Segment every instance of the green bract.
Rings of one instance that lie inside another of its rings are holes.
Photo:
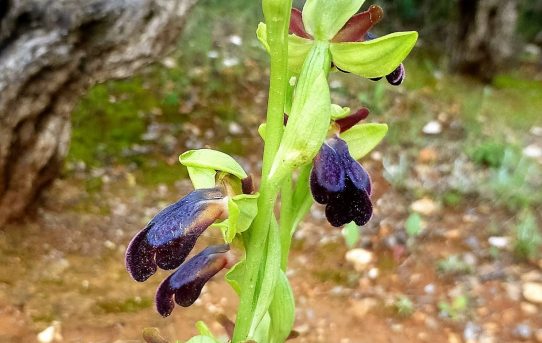
[[[326,75],[328,70],[329,62],[328,44],[320,42],[313,47],[303,67],[295,92],[291,112],[274,162],[271,169],[270,176],[279,175],[279,179],[290,172],[295,168],[305,164],[312,160],[319,150],[328,130],[330,121],[330,98]]]
[[[354,126],[347,131],[341,134],[341,138],[347,143],[350,154],[356,160],[361,158],[369,152],[383,139],[387,132],[388,128],[387,124],[369,123],[367,124],[359,124]]]
[[[216,186],[215,178],[216,174],[216,170],[204,168],[196,167],[187,167],[188,173],[193,185],[195,189],[206,188],[212,188]]]
[[[372,78],[384,76],[392,72],[406,57],[415,45],[418,36],[417,32],[412,31],[410,32],[396,32],[373,40],[361,42],[353,42],[331,43],[330,48],[333,61],[336,66],[342,70],[367,78]]]
[[[269,312],[271,320],[271,326],[270,335],[271,343],[280,343],[285,342],[290,333],[292,327],[293,327],[295,319],[295,302],[293,293],[285,273],[281,271],[278,278],[272,302],[269,308]]]
[[[318,40],[323,40],[330,41],[348,20],[352,16],[353,16],[366,0],[307,0],[303,8],[303,22],[308,33]]]
[[[197,150],[190,150],[180,155],[179,159],[180,163],[188,167],[207,169],[218,171],[222,171],[233,175],[240,179],[243,179],[247,177],[246,173],[240,165],[230,156],[221,152],[209,149],[201,149]],[[203,182],[199,178],[197,182]]]

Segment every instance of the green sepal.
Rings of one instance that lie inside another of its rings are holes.
[[[243,179],[247,177],[246,173],[240,165],[230,156],[219,151],[208,149],[200,149],[198,150],[190,150],[180,155],[179,159],[180,163],[188,167],[193,167],[225,172],[233,175],[240,179]]]
[[[342,119],[350,114],[351,110],[349,107],[342,107],[336,104],[331,104],[331,119],[334,120]]]
[[[333,63],[342,70],[367,78],[373,78],[385,76],[390,73],[398,67],[411,51],[417,40],[419,34],[413,30],[408,32],[398,32],[386,35],[372,40],[361,42],[350,42],[332,43],[330,47]]]
[[[363,4],[365,0],[307,0],[302,10],[303,21],[306,31],[318,40],[330,41],[344,25],[360,8]]]
[[[214,227],[218,227],[222,232],[224,240],[228,244],[232,242],[237,233],[241,233],[247,230],[252,223],[258,211],[257,202],[259,196],[259,192],[254,194],[240,194],[228,199],[228,218],[221,222],[213,224]]]
[[[271,343],[280,343],[285,342],[293,327],[295,319],[295,302],[292,290],[285,273],[280,271],[274,294],[273,299],[269,308],[269,312],[271,320],[271,329],[270,331],[271,335],[270,339]]]
[[[376,123],[369,123],[365,124],[359,124],[354,126],[339,136],[347,143],[350,154],[355,160],[362,158],[381,142],[388,130],[388,126],[386,124]]]
[[[327,76],[329,61],[328,43],[320,43],[315,45],[305,63],[296,88],[293,100],[292,109],[284,133],[283,137],[270,172],[270,177],[277,177],[277,181],[298,167],[311,161],[318,152],[326,136],[330,122],[331,104]]]
[[[216,183],[215,181],[216,171],[212,169],[203,168],[197,167],[187,167],[188,173],[193,185],[195,189],[207,188],[211,188],[215,187]]]
[[[288,37],[288,68],[291,73],[299,74],[302,68],[305,59],[314,43],[314,40],[307,39],[291,34]],[[256,31],[258,39],[262,45],[266,50],[269,54],[270,50],[267,38],[267,29],[266,24],[260,22]]]
[[[196,328],[201,336],[206,336],[214,339],[215,341],[216,339],[216,338],[206,324],[202,321],[199,321],[195,323]]]

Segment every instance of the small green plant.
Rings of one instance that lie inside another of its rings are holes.
[[[410,214],[405,223],[405,228],[407,235],[411,238],[413,238],[419,236],[422,231],[422,221],[421,217],[418,213],[414,212]]]
[[[491,167],[496,168],[500,167],[504,158],[505,150],[507,149],[507,145],[499,142],[488,141],[482,143],[474,148],[470,153],[470,157],[476,164]]]
[[[451,255],[444,259],[439,260],[437,263],[437,271],[442,274],[447,276],[452,275],[456,275],[469,274],[473,272],[473,267],[467,263],[458,255]]]
[[[516,226],[515,231],[514,252],[517,257],[521,259],[528,260],[536,258],[540,253],[540,248],[542,244],[542,236],[539,228],[536,222],[536,219],[530,210],[525,210],[520,216],[519,221]]]
[[[407,317],[413,314],[415,309],[414,303],[410,300],[410,298],[405,295],[401,295],[394,303],[394,307],[398,315],[405,317]]]
[[[465,320],[468,314],[469,304],[469,297],[463,294],[453,297],[450,302],[443,300],[438,303],[438,308],[441,315],[449,318],[455,321]]]

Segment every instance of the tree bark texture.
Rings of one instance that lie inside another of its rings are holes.
[[[79,96],[93,84],[114,78],[128,77],[141,66],[155,60],[173,46],[179,34],[188,11],[197,0],[0,0],[0,227],[9,219],[20,217],[39,194],[56,176],[68,150],[71,129],[70,114]]]
[[[490,81],[498,70],[504,67],[514,55],[515,44],[514,40],[518,16],[518,0],[458,0],[458,13],[459,17],[455,40],[451,52],[451,71],[472,75],[486,81]]]

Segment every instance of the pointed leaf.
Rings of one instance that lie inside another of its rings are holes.
[[[295,302],[293,293],[291,287],[285,274],[281,270],[277,283],[272,301],[269,310],[271,321],[271,342],[275,343],[279,343],[285,342],[291,331],[295,320]]]
[[[245,274],[245,260],[243,259],[237,263],[226,273],[225,278],[226,280],[237,294],[239,297],[241,293],[241,288],[240,286],[242,282],[243,278]]]
[[[190,150],[180,155],[179,159],[182,164],[188,167],[194,167],[227,172],[241,179],[248,177],[246,173],[240,165],[230,156],[224,153],[215,150],[207,149],[200,149],[198,150]]]
[[[363,4],[365,0],[307,0],[303,8],[303,22],[308,33],[312,35],[316,40],[330,41],[344,25],[360,8]]]
[[[382,37],[367,41],[361,42],[332,43],[330,47],[333,63],[342,70],[367,78],[373,78],[385,76],[396,69],[408,55],[417,41],[418,33],[413,31],[408,32],[397,32]]]
[[[366,124],[359,124],[354,126],[347,131],[341,134],[341,138],[347,143],[350,154],[355,160],[360,159],[372,150],[383,139],[387,132],[388,128],[387,124],[371,123]]]

